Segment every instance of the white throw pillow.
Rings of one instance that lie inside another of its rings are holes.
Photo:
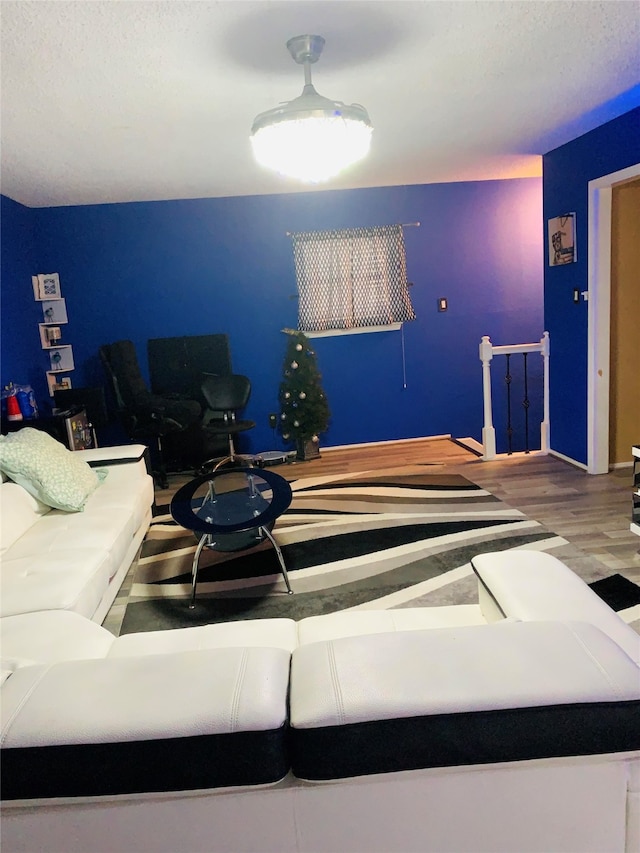
[[[85,462],[78,458],[61,443],[43,431],[27,427],[16,432],[0,436],[0,470],[44,504],[59,509],[72,512],[82,510],[88,497],[102,481],[98,473]]]

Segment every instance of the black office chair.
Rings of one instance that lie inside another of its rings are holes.
[[[201,430],[202,407],[198,401],[171,396],[154,395],[148,389],[141,372],[134,344],[127,339],[110,344],[104,345],[99,349],[100,358],[112,391],[117,411],[130,439],[147,443],[156,451],[152,460],[154,478],[161,488],[166,488],[168,484],[163,442],[166,437],[178,433],[185,433],[193,428]]]
[[[224,465],[246,464],[255,458],[251,455],[238,455],[233,438],[241,432],[249,430],[256,426],[255,421],[239,418],[238,414],[246,407],[251,391],[251,382],[245,375],[236,374],[223,376],[206,375],[201,387],[209,411],[205,412],[205,430],[213,436],[226,435],[228,440],[228,454],[221,457],[215,457],[206,461],[201,467],[202,472],[209,470],[215,471]]]
[[[195,608],[198,568],[201,554],[204,547],[221,552],[235,552],[253,549],[268,539],[274,547],[288,594],[293,594],[282,552],[271,531],[277,519],[291,505],[292,489],[286,479],[268,470],[237,467],[201,475],[179,489],[171,500],[170,511],[175,521],[183,527],[194,532],[199,538],[192,565],[192,588],[189,609]]]

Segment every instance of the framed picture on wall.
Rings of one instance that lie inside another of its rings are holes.
[[[569,213],[549,219],[548,223],[549,266],[563,265],[575,262],[576,258],[575,219],[575,213]]]
[[[61,298],[61,291],[59,277],[59,273],[54,273],[50,274],[38,274],[38,281],[39,299],[56,299]]]

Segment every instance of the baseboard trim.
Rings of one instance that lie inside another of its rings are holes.
[[[579,462],[559,452],[549,448],[549,454],[562,460],[582,470],[587,471],[587,465]]]
[[[321,452],[324,453],[340,450],[347,450],[374,447],[392,444],[404,444],[435,440],[452,439],[451,434],[443,434],[441,435],[426,436],[407,439],[400,439],[361,443],[327,447],[320,445]]]
[[[525,459],[535,457],[548,455],[547,452],[540,450],[532,450],[528,451],[514,451],[510,453],[506,452],[497,453],[492,459],[485,459],[480,455],[479,461],[485,463],[489,463],[505,461],[517,459]]]

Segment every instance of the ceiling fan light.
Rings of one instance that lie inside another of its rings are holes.
[[[285,176],[311,183],[323,182],[335,176],[341,171],[365,157],[370,147],[372,127],[360,120],[346,118],[339,114],[293,118],[266,125],[258,129],[251,138],[255,158],[260,164]]]
[[[367,111],[358,104],[349,105],[323,97],[317,93],[311,82],[310,65],[319,58],[324,42],[321,36],[298,36],[288,41],[287,46],[296,63],[305,65],[305,86],[300,96],[273,109],[259,114],[252,123],[251,140],[254,155],[258,163],[283,175],[306,182],[317,183],[328,180],[366,156],[370,148],[372,128]]]

